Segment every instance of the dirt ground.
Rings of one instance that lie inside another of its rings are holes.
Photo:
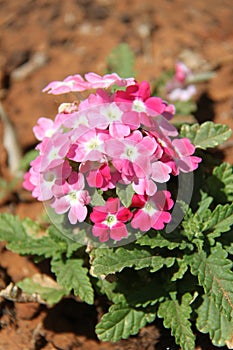
[[[199,84],[196,99],[199,109],[195,116],[199,122],[210,120],[225,124],[233,129],[233,0],[190,1],[184,0],[68,0],[0,0],[0,103],[16,133],[18,141],[13,149],[19,155],[33,148],[37,144],[31,130],[40,116],[51,117],[55,115],[59,104],[65,101],[64,97],[47,95],[40,91],[51,81],[62,79],[71,74],[82,74],[91,71],[101,74],[106,70],[106,56],[121,42],[127,42],[136,55],[135,69],[138,81],[145,80],[155,83],[157,77],[163,72],[174,67],[175,62],[180,58],[195,72],[215,71],[215,76],[209,82]],[[113,344],[98,342],[94,333],[94,327],[98,317],[98,307],[90,307],[71,299],[66,299],[50,309],[35,303],[23,304],[2,300],[0,306],[0,350],[77,350],[175,350],[174,341],[159,323],[143,328],[138,336]],[[16,282],[39,271],[46,272],[46,264],[36,265],[29,259],[8,251],[2,242],[0,249],[0,289],[5,288],[11,281]],[[41,215],[43,206],[21,191],[20,185],[17,192],[4,197],[0,203],[0,211],[14,213],[22,217],[28,216],[34,219]],[[14,172],[17,159],[12,159],[5,142],[5,134],[8,123],[0,121],[0,176],[9,179]],[[222,146],[221,151],[225,160],[233,164],[233,137]],[[208,337],[199,335],[196,349],[203,350],[215,349],[208,341]]]

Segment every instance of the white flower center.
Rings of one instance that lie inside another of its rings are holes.
[[[137,157],[138,155],[137,149],[133,146],[128,146],[125,148],[124,155],[127,159],[128,159],[133,162]]]
[[[112,227],[116,224],[118,220],[117,221],[116,215],[111,214],[107,214],[109,215],[107,216],[105,222],[104,220],[104,224],[105,224],[109,227],[111,228]]]
[[[80,195],[80,191],[72,191],[68,194],[71,205],[71,206],[81,201],[79,199]]]
[[[121,117],[123,113],[118,107],[116,104],[112,103],[112,104],[108,106],[101,109],[101,113],[106,117],[109,122],[118,121],[116,120],[121,120]]]
[[[146,109],[145,105],[143,101],[139,99],[137,99],[133,101],[133,103],[132,110],[138,112],[145,112],[146,110]]]
[[[144,213],[145,212],[150,216],[152,216],[156,211],[156,210],[148,201],[143,208]]]
[[[45,131],[45,137],[49,137],[48,138],[52,137],[55,132],[55,130],[53,129],[49,129]]]
[[[99,136],[97,136],[93,137],[90,141],[87,142],[86,147],[87,151],[91,151],[97,149],[102,143],[102,141],[97,137]]]

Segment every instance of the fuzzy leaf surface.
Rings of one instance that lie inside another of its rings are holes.
[[[193,350],[195,347],[195,338],[193,333],[191,329],[191,323],[189,320],[192,311],[190,305],[189,305],[193,297],[187,292],[182,298],[181,304],[175,298],[175,297],[160,304],[158,311],[158,316],[163,319],[164,326],[171,329],[171,334],[176,338],[176,343],[180,345],[183,350]]]
[[[43,256],[47,258],[60,255],[62,251],[63,252],[65,248],[64,244],[58,244],[52,239],[48,236],[44,236],[40,238],[37,238],[37,234],[38,226],[33,221],[29,219],[25,219],[21,221],[18,217],[7,213],[5,213],[0,215],[0,240],[6,240],[8,248],[17,253],[24,255],[34,255]]]
[[[224,199],[232,203],[233,199],[233,166],[227,163],[223,163],[219,166],[215,167],[213,171],[213,175],[207,179],[207,183],[210,193],[215,197],[219,199],[219,200]]]
[[[181,136],[189,138],[192,144],[197,148],[205,149],[210,148],[216,147],[224,142],[230,137],[232,132],[227,125],[218,124],[208,121],[201,124],[201,125],[197,123],[190,126],[186,124],[181,127]]]
[[[227,259],[227,252],[221,248],[220,243],[216,247],[212,248],[211,254],[207,257],[205,252],[200,252],[194,255],[191,264],[191,271],[194,275],[198,276],[199,283],[203,286],[206,294],[211,295],[217,308],[221,310],[229,320],[233,315],[233,281],[232,262]]]
[[[134,335],[138,333],[138,331],[148,323],[152,322],[155,318],[155,313],[147,313],[141,310],[133,309],[126,305],[112,305],[109,309],[108,313],[103,316],[101,320],[96,327],[96,333],[99,339],[103,341],[108,341],[115,342],[121,339],[127,339],[130,335]]]
[[[67,259],[66,261],[58,260],[51,260],[51,269],[55,274],[57,278],[57,282],[68,290],[70,291],[73,289],[75,295],[78,295],[81,299],[89,304],[93,304],[94,298],[94,294],[92,286],[90,280],[88,276],[88,269],[82,266],[84,261],[81,259]]]
[[[173,265],[176,259],[172,257],[164,258],[160,256],[153,256],[151,252],[146,250],[140,249],[135,248],[131,250],[124,248],[120,247],[114,251],[107,249],[97,249],[95,258],[93,262],[94,275],[105,275],[113,273],[122,271],[126,267],[133,267],[137,270],[145,268],[150,268],[150,272],[154,272],[160,269],[165,265],[169,267]]]
[[[216,346],[222,346],[226,345],[226,341],[230,341],[233,336],[233,319],[228,320],[225,314],[216,306],[214,298],[212,298],[211,294],[207,294],[203,296],[203,302],[197,310],[198,315],[196,324],[199,331],[203,333],[209,333],[212,343]]]
[[[148,246],[153,249],[154,248],[158,247],[159,248],[167,248],[170,250],[172,250],[176,248],[182,249],[191,248],[191,246],[189,242],[185,241],[181,235],[176,232],[173,232],[173,235],[169,234],[167,235],[163,233],[157,232],[154,236],[144,235],[135,242],[141,246]]]
[[[51,306],[59,302],[64,296],[68,294],[66,289],[58,285],[52,287],[43,285],[38,282],[33,280],[33,278],[25,278],[25,279],[17,283],[17,284],[25,293],[32,294],[37,293],[44,300],[45,300],[48,305]]]
[[[80,248],[82,247],[82,244],[68,237],[68,235],[62,234],[60,230],[57,229],[54,225],[50,225],[48,229],[48,234],[51,239],[56,242],[57,245],[64,246],[64,252],[68,258],[72,256],[72,254]]]
[[[228,232],[233,224],[233,202],[232,204],[228,204],[224,205],[219,204],[214,210],[208,220],[206,220],[203,226],[203,231],[211,230],[211,232],[208,236],[213,237],[219,236],[224,232]]]

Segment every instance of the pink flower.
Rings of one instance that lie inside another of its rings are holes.
[[[110,167],[107,163],[100,164],[99,162],[86,161],[88,162],[82,163],[80,164],[79,171],[83,173],[86,173],[86,179],[89,186],[95,188],[99,188],[104,191],[115,188],[116,184],[121,178],[120,174],[116,171],[114,167]]]
[[[123,238],[128,236],[128,234],[125,223],[131,219],[132,215],[129,209],[124,207],[120,206],[120,200],[117,198],[109,198],[104,206],[98,206],[94,207],[92,212],[90,215],[91,220],[94,224],[92,232],[95,237],[99,237],[100,242],[105,242],[109,240],[109,238],[118,241]]]
[[[57,114],[54,121],[48,118],[44,118],[44,117],[38,119],[37,124],[37,125],[33,127],[33,130],[34,134],[38,140],[42,141],[43,139],[52,137],[58,130],[62,132],[63,121],[67,119],[67,113],[60,113],[58,114]]]
[[[53,135],[57,128],[54,128],[54,121],[50,120],[52,119],[44,118],[39,118],[37,122],[37,125],[33,127],[33,131],[35,135],[38,140],[42,140],[45,137],[49,137]]]
[[[89,84],[78,74],[76,75],[72,75],[67,77],[62,81],[55,81],[48,84],[42,91],[45,92],[56,95],[71,92],[79,92],[87,90],[89,88]]]
[[[79,111],[85,111],[85,113],[89,111],[96,111],[96,107],[99,106],[106,104],[104,103],[109,103],[113,102],[113,99],[111,95],[106,91],[102,89],[97,89],[95,93],[96,94],[91,94],[85,99],[81,101],[80,102],[79,107]]]
[[[68,158],[77,162],[95,161],[101,162],[105,160],[104,145],[106,141],[110,138],[108,131],[102,130],[90,129],[78,137],[76,144],[75,142],[72,147],[72,152],[70,151],[67,155]]]
[[[164,163],[160,161],[156,161],[151,164],[151,174],[149,175],[144,178],[139,178],[133,182],[133,188],[136,193],[140,195],[145,195],[151,196],[155,194],[157,190],[156,182],[157,183],[163,183],[167,182],[170,178],[170,174],[172,170],[169,165],[165,164]]]
[[[50,93],[55,95],[60,94],[71,92],[80,92],[92,89],[103,88],[107,88],[115,84],[119,86],[124,86],[131,85],[135,82],[133,78],[129,78],[125,79],[120,77],[115,73],[111,74],[107,74],[102,77],[100,75],[93,73],[86,73],[85,76],[86,81],[78,74],[69,76],[62,81],[56,81],[52,82],[45,87],[42,91]]]
[[[109,133],[111,137],[117,138],[121,138],[130,134],[130,128],[127,124],[122,121],[123,112],[122,111],[115,102],[110,103],[104,103],[99,106],[86,111],[88,117],[88,121],[91,128],[95,127],[102,130],[109,128]]]
[[[119,77],[119,75],[115,73],[109,74],[107,74],[102,77],[99,75],[95,73],[88,73],[86,74],[85,75],[85,79],[89,82],[92,89],[103,88],[108,88],[113,85],[124,86],[126,86],[134,84],[135,81],[134,78],[128,78],[126,79]]]
[[[197,92],[196,87],[192,84],[184,88],[182,88],[178,87],[172,90],[168,95],[169,99],[172,101],[180,100],[181,101],[187,101],[191,99],[196,93]]]
[[[68,217],[71,224],[75,224],[78,222],[83,222],[87,215],[87,209],[86,205],[89,204],[91,198],[90,197],[88,191],[84,190],[85,185],[84,178],[83,174],[79,173],[73,172],[65,183],[61,185],[54,185],[53,192],[55,196],[54,200],[52,201],[51,206],[57,214],[63,214],[68,212]]]
[[[27,188],[31,186],[32,196],[40,201],[45,201],[50,199],[54,197],[53,188],[55,184],[60,184],[65,181],[66,177],[67,179],[71,173],[72,169],[68,162],[64,161],[63,163],[59,165],[44,172],[38,172],[32,167],[29,172],[26,178],[25,177],[24,187]]]
[[[191,71],[184,63],[179,61],[175,65],[175,80],[183,84],[184,83],[185,83],[188,77],[192,76],[192,72]]]
[[[155,152],[157,145],[155,141],[152,137],[146,136],[144,138],[139,130],[133,132],[130,136],[122,140],[110,139],[105,142],[105,150],[108,156],[113,159],[113,164],[117,170],[123,174],[127,175],[130,171],[129,166],[132,167],[137,177],[144,177],[149,174],[151,171],[150,156]]]
[[[24,175],[23,179],[24,179],[22,184],[23,188],[29,191],[33,191],[35,187],[36,186],[32,184],[30,180],[31,176],[31,173],[30,172],[32,168],[30,168],[30,171],[26,172]]]
[[[147,111],[154,112],[153,115],[157,115],[162,114],[165,110],[167,105],[161,98],[157,97],[151,97],[150,87],[148,81],[143,81],[141,84],[137,83],[134,85],[126,87],[126,91],[121,90],[116,92],[115,97],[115,101],[120,102],[132,102],[132,110],[136,112],[141,112],[146,113]]]
[[[175,73],[174,78],[167,83],[166,88],[167,95],[170,100],[174,101],[178,100],[182,101],[186,101],[190,99],[196,92],[196,87],[193,85],[188,84],[188,79],[192,78],[192,73],[190,69],[182,62],[177,62],[175,66]]]
[[[179,175],[179,171],[181,171],[185,173],[191,172],[197,169],[198,165],[201,161],[201,158],[192,155],[195,151],[195,147],[193,146],[188,138],[183,138],[179,139],[175,139],[171,142],[174,148],[175,154],[174,152],[173,157],[177,171],[176,171]]]
[[[57,132],[50,138],[44,138],[43,141],[36,148],[40,150],[40,155],[34,160],[31,163],[32,166],[40,172],[44,172],[47,169],[53,168],[63,163],[65,157],[68,151],[70,146],[70,142],[69,135],[67,134],[62,134]]]
[[[173,205],[173,201],[170,197],[171,195],[169,191],[157,191],[154,195],[150,197],[146,196],[134,195],[131,206],[138,208],[134,213],[133,220],[132,218],[131,224],[134,229],[139,229],[144,232],[148,231],[152,228],[156,230],[164,229],[164,224],[170,222],[171,218],[171,214],[167,210],[171,209]]]

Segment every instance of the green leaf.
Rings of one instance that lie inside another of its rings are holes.
[[[71,257],[73,253],[83,246],[82,244],[70,238],[66,235],[64,234],[58,229],[53,225],[50,225],[48,229],[48,233],[51,238],[56,244],[58,246],[64,247],[64,250],[63,250],[66,255],[67,258]]]
[[[88,276],[88,269],[82,266],[84,261],[81,259],[68,259],[64,261],[60,260],[51,260],[51,269],[55,274],[57,278],[58,283],[70,291],[73,289],[75,295],[78,295],[81,299],[89,304],[93,304],[94,300],[94,294],[93,289]]]
[[[9,243],[16,241],[20,241],[25,240],[27,235],[26,234],[25,230],[19,218],[18,217],[11,214],[5,213],[1,214],[0,215],[0,240],[4,241],[4,240],[8,242]]]
[[[216,147],[224,142],[230,137],[232,132],[227,125],[216,124],[210,121],[208,121],[200,125],[197,123],[190,126],[186,124],[181,126],[180,134],[182,137],[186,137],[190,139],[191,143],[197,148],[205,149],[210,148]]]
[[[193,239],[196,238],[201,238],[201,240],[203,235],[202,231],[202,228],[203,224],[201,219],[200,219],[198,215],[193,214],[190,209],[185,216],[182,222],[183,229],[182,234],[188,238],[189,240],[193,242]]]
[[[132,198],[134,194],[135,193],[131,184],[126,186],[127,185],[123,185],[119,183],[116,186],[116,193],[119,198],[121,202],[125,207],[129,207],[130,206],[132,202]]]
[[[212,202],[213,202],[213,198],[209,196],[205,192],[201,191],[201,199],[198,204],[198,208],[195,213],[195,216],[197,216],[203,220],[206,220],[206,217],[209,216],[209,212],[208,209]]]
[[[195,347],[195,337],[191,329],[191,322],[189,321],[192,310],[189,304],[191,303],[192,297],[188,292],[182,298],[181,304],[176,300],[174,296],[171,300],[167,300],[160,304],[158,311],[158,316],[164,319],[163,323],[166,328],[170,328],[172,334],[175,338],[177,344],[181,346],[182,350],[193,350]]]
[[[206,294],[210,295],[218,309],[222,310],[227,318],[230,319],[233,315],[233,281],[232,262],[227,259],[227,252],[221,248],[220,244],[216,244],[218,245],[212,249],[211,254],[207,257],[205,252],[200,252],[194,255],[191,264],[191,271],[194,275],[198,276],[199,283],[203,287]]]
[[[7,213],[3,213],[5,214],[0,214],[0,240],[6,240],[8,248],[17,253],[24,255],[34,255],[43,256],[46,258],[60,256],[66,249],[66,245],[62,242],[58,244],[58,243],[48,236],[43,236],[40,238],[38,238],[39,234],[40,226],[33,221],[28,218],[21,221],[18,217]]]
[[[42,283],[39,282],[41,281],[35,281],[34,276],[31,278],[26,278],[23,280],[18,282],[17,284],[23,291],[24,292],[31,295],[35,293],[37,293],[40,297],[42,299],[50,306],[51,306],[59,302],[64,296],[68,294],[66,289],[60,286],[54,281],[53,285],[49,280],[49,283],[43,283],[45,282],[41,279]]]
[[[102,196],[98,191],[99,190],[95,190],[93,194],[91,196],[91,203],[89,203],[93,206],[103,206],[105,205],[105,201]]]
[[[170,250],[174,250],[172,249],[178,248],[182,250],[188,248],[192,248],[192,244],[191,246],[190,243],[185,241],[183,237],[176,231],[171,234],[165,234],[167,233],[157,231],[157,233],[153,232],[153,237],[151,233],[151,235],[146,234],[139,238],[136,242],[136,244],[138,244],[141,246],[148,246],[153,249],[154,248],[167,248]]]
[[[178,259],[178,258],[176,259],[178,266],[179,267],[177,273],[176,271],[171,279],[171,281],[176,281],[178,279],[182,279],[188,268],[188,266],[187,262],[185,258],[187,256],[184,256],[184,259]]]
[[[219,166],[215,167],[213,171],[213,176],[208,177],[206,182],[210,193],[212,195],[222,202],[227,201],[232,202],[233,200],[233,168],[230,164],[226,163],[223,163]]]
[[[42,256],[46,258],[55,257],[56,257],[60,256],[65,249],[65,245],[59,245],[55,242],[49,237],[48,236],[44,236],[44,237],[38,239],[34,239],[27,237],[28,238],[22,241],[15,241],[8,244],[7,245],[8,248],[17,253],[24,255],[33,255]]]
[[[138,333],[138,331],[148,323],[153,322],[155,318],[155,313],[147,313],[143,311],[131,308],[127,305],[112,305],[109,309],[108,313],[103,316],[101,320],[96,327],[96,333],[99,339],[103,341],[108,341],[115,342],[121,339],[127,339],[130,335],[134,335]]]
[[[122,43],[113,49],[113,50],[107,58],[108,70],[110,73],[115,72],[124,78],[132,77],[135,75],[133,69],[135,59],[133,51],[130,48],[127,43]]]
[[[93,262],[93,271],[95,275],[107,275],[113,273],[122,271],[125,267],[133,267],[137,270],[145,268],[150,268],[150,272],[154,272],[160,269],[165,265],[169,267],[173,265],[175,261],[175,258],[171,257],[164,258],[158,255],[154,256],[153,257],[152,252],[146,250],[135,248],[131,250],[124,248],[120,247],[114,251],[111,249],[97,249],[95,258]]]
[[[228,204],[224,205],[219,204],[214,210],[209,218],[204,223],[203,227],[203,231],[212,231],[208,235],[209,238],[212,238],[220,236],[223,232],[228,232],[233,224],[233,202],[232,204]]]
[[[212,343],[216,346],[225,346],[227,341],[231,341],[233,334],[233,319],[229,320],[226,316],[221,310],[221,309],[216,306],[214,298],[212,298],[210,294],[203,296],[203,302],[197,310],[197,315],[198,315],[196,324],[199,331],[203,333],[209,333]]]
[[[116,304],[126,304],[126,300],[125,296],[122,292],[116,291],[117,289],[117,283],[116,281],[110,282],[108,280],[104,279],[98,279],[97,283],[97,287],[99,288],[100,293],[105,294],[110,301]]]

